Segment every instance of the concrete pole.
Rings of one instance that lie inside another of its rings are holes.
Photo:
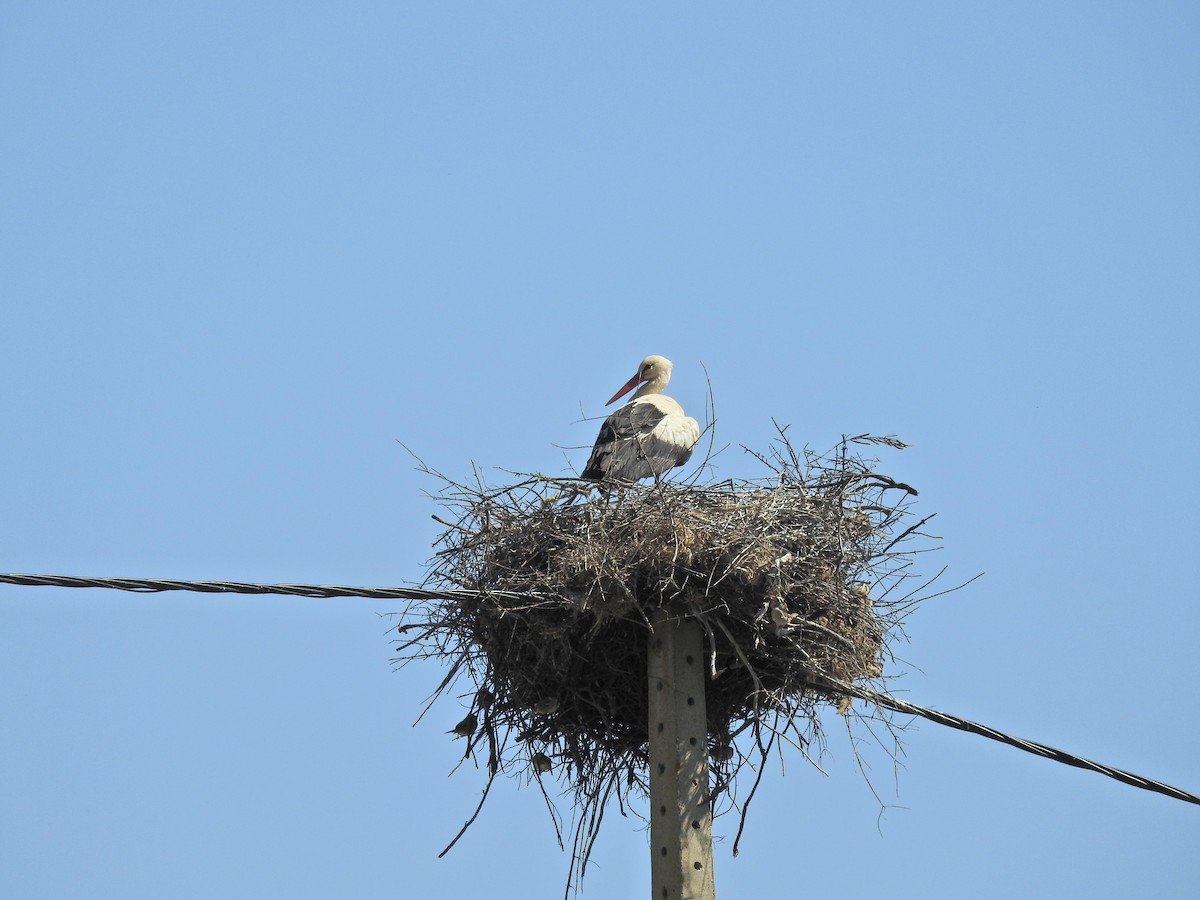
[[[653,610],[648,655],[649,729],[652,900],[715,900],[711,830],[712,816],[707,756],[704,666],[702,630],[696,621],[672,619],[662,610]]]

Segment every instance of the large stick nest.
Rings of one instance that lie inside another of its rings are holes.
[[[396,662],[436,655],[451,660],[451,669],[436,696],[469,679],[467,716],[456,730],[466,741],[464,759],[485,752],[489,782],[501,771],[542,781],[552,771],[573,794],[577,812],[573,860],[584,865],[609,797],[616,797],[623,812],[630,789],[647,789],[647,644],[651,609],[700,621],[706,634],[707,715],[714,788],[736,803],[735,778],[747,762],[757,770],[778,737],[803,748],[819,730],[818,707],[827,704],[847,713],[851,701],[821,676],[847,683],[879,682],[888,664],[887,646],[924,585],[909,590],[912,539],[922,522],[905,527],[913,489],[875,471],[875,462],[852,452],[851,444],[904,444],[866,435],[844,441],[829,454],[797,453],[785,439],[761,460],[771,472],[761,480],[707,484],[663,482],[604,490],[574,480],[529,476],[502,488],[446,482],[441,496],[450,513],[427,585],[477,592],[472,598],[419,603],[407,609],[398,631],[407,636]]]

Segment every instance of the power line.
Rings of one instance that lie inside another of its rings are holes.
[[[0,574],[0,582],[26,586],[49,586],[75,588],[102,588],[144,593],[171,591],[301,596],[315,598],[336,598],[343,597],[389,599],[434,600],[453,600],[480,597],[482,592],[468,591],[438,591],[407,587],[373,587],[296,584],[271,584],[219,581],[192,581],[161,579],[145,579],[29,574]],[[531,595],[492,591],[489,596],[526,598]]]
[[[103,588],[145,593],[176,591],[301,596],[315,598],[334,598],[341,597],[424,600],[454,600],[482,596],[480,591],[435,591],[406,587],[371,587],[324,585],[247,583],[243,582],[163,580],[120,578],[94,578],[58,575],[0,574],[0,583],[28,586],[48,586],[78,588]],[[814,673],[811,677],[816,686],[854,697],[903,714],[919,716],[935,723],[985,737],[1050,760],[1099,773],[1131,786],[1194,804],[1200,804],[1200,797],[1178,788],[1035,742],[1009,735],[987,726],[947,713],[913,704],[895,697],[843,682],[823,674]],[[490,596],[526,597],[530,595],[490,592]]]
[[[1100,773],[1123,783],[1149,791],[1157,792],[1176,799],[1200,805],[1200,797],[1169,785],[1100,763],[1036,742],[1009,735],[987,726],[947,713],[913,704],[895,697],[859,687],[822,675],[814,678],[816,682],[825,681],[829,687],[897,712],[918,716],[942,725],[982,736],[1060,763]]]

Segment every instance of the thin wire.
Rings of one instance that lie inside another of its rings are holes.
[[[188,591],[223,593],[289,595],[319,598],[350,597],[425,600],[452,600],[484,596],[483,592],[465,591],[435,591],[404,587],[371,587],[141,579],[119,578],[92,578],[56,575],[0,574],[0,582],[25,586],[49,586],[79,588],[103,588],[139,592]],[[852,696],[900,713],[919,716],[935,723],[985,737],[1050,760],[1099,773],[1128,785],[1194,804],[1200,804],[1199,796],[1157,781],[1106,765],[1036,742],[1009,735],[984,725],[946,713],[913,704],[895,697],[856,686],[814,671],[809,677],[815,686],[844,695]],[[506,592],[491,592],[490,596],[526,598],[534,595]]]
[[[1036,742],[1009,735],[987,726],[947,713],[913,704],[895,697],[852,685],[824,675],[813,675],[812,680],[818,684],[823,680],[829,688],[897,712],[919,716],[936,723],[994,740],[1035,755],[1068,765],[1092,771],[1144,790],[1157,792],[1176,799],[1200,805],[1200,797],[1169,785],[1109,766]]]
[[[269,584],[221,581],[191,581],[160,579],[105,578],[31,574],[0,574],[0,582],[26,586],[49,586],[75,588],[102,588],[147,593],[174,591],[302,596],[316,598],[356,597],[363,598],[429,600],[453,600],[486,596],[526,599],[535,595],[500,591],[482,592],[461,590],[437,591],[406,587],[373,587],[297,584]]]

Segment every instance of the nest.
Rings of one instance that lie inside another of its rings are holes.
[[[450,670],[433,699],[453,690],[470,709],[454,733],[465,739],[464,758],[485,758],[489,786],[500,772],[529,779],[542,787],[554,776],[572,796],[576,813],[572,859],[581,876],[607,804],[614,798],[625,813],[631,793],[647,792],[647,643],[651,611],[697,620],[706,632],[706,702],[714,797],[745,813],[750,794],[738,802],[737,777],[748,764],[754,772],[781,741],[804,750],[820,732],[819,707],[851,710],[844,686],[880,681],[890,663],[889,647],[924,585],[909,591],[912,541],[924,520],[904,529],[915,490],[875,471],[876,461],[855,453],[854,445],[905,446],[895,439],[864,436],[846,439],[828,454],[797,453],[785,439],[758,460],[769,467],[764,479],[710,484],[663,482],[604,490],[573,479],[528,476],[506,487],[446,483],[441,498],[451,513],[426,585],[474,593],[412,605],[403,616],[397,663],[435,655],[450,660]],[[554,806],[545,795],[561,844],[563,835]]]

